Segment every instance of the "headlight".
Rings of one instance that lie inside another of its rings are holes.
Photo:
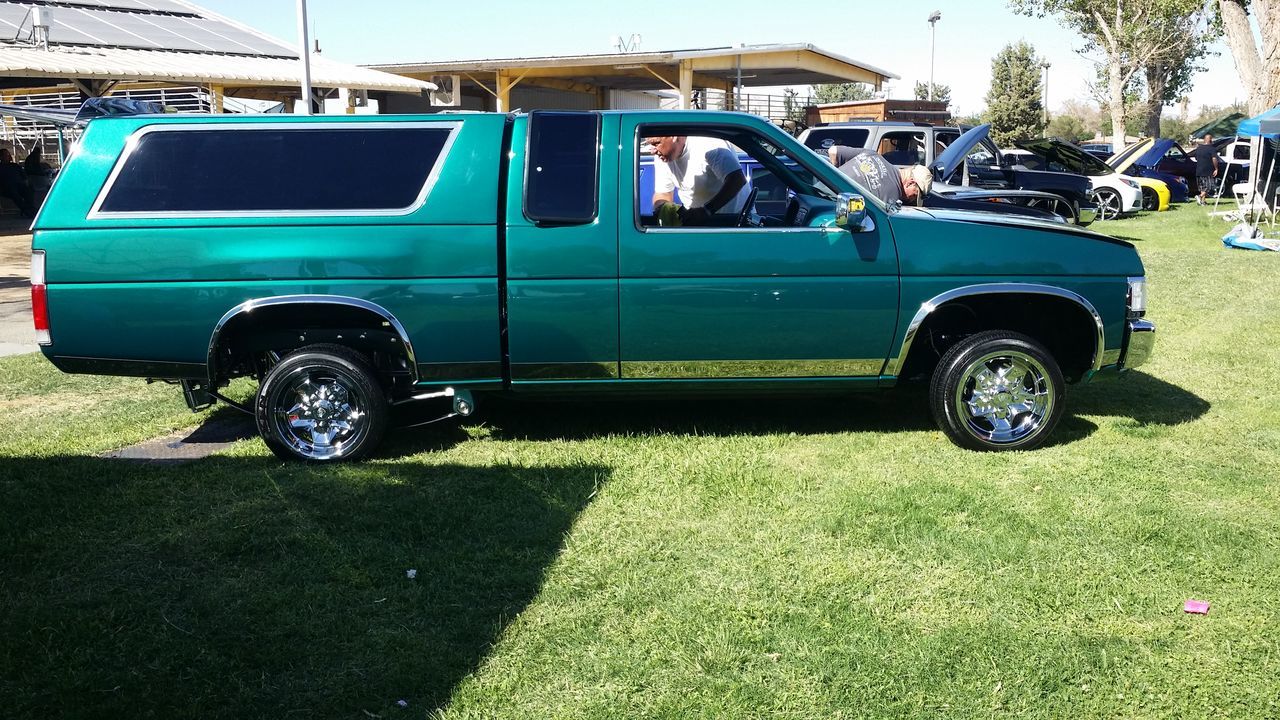
[[[1140,188],[1139,184],[1134,181],[1129,179],[1121,178],[1122,182],[1131,188],[1136,189]]]
[[[1145,277],[1130,277],[1128,281],[1127,305],[1128,315],[1130,319],[1142,317],[1145,313],[1147,302],[1147,286]]]

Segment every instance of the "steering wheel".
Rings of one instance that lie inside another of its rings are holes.
[[[735,227],[741,228],[748,226],[748,220],[751,210],[754,206],[755,201],[759,188],[753,187],[746,199],[738,215]]]

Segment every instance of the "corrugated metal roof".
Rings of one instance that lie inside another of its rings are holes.
[[[66,79],[70,78],[208,84],[236,87],[290,86],[300,84],[302,71],[300,60],[294,59],[104,47],[52,47],[46,50],[23,44],[0,44],[0,76]],[[414,92],[435,89],[431,83],[313,56],[311,63],[312,84],[317,87],[338,87],[399,92]]]

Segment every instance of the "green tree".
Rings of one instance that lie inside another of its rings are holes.
[[[1248,114],[1256,115],[1280,103],[1280,7],[1275,0],[1218,0],[1216,18],[1230,49],[1248,97]],[[1248,19],[1252,14],[1257,26],[1256,35]]]
[[[986,120],[992,124],[991,138],[998,146],[1005,147],[1014,142],[1040,136],[1044,127],[1044,114],[1041,98],[1040,62],[1030,44],[1021,41],[1005,46],[992,61],[992,82],[986,98],[987,103]]]
[[[824,104],[871,99],[872,95],[872,89],[865,83],[839,83],[835,84],[814,85],[814,99],[817,104]]]
[[[1146,92],[1145,109],[1145,133],[1150,136],[1160,136],[1161,120],[1164,107],[1175,102],[1190,91],[1194,76],[1205,68],[1199,62],[1210,53],[1208,27],[1209,17],[1202,5],[1177,2],[1174,8],[1157,20],[1171,26],[1166,35],[1171,36],[1170,47],[1146,64],[1142,72]]]
[[[1093,137],[1092,132],[1088,130],[1080,119],[1071,115],[1057,115],[1051,120],[1046,131],[1047,135],[1064,139],[1071,142],[1075,142]]]
[[[788,87],[784,89],[783,98],[783,113],[785,119],[793,121],[802,121],[805,117],[805,106],[798,100],[798,92],[792,88]]]
[[[933,83],[933,100],[950,104],[951,100],[951,89],[949,85]],[[929,96],[929,91],[928,83],[922,82],[917,82],[914,91],[916,100],[927,100]]]
[[[1124,95],[1126,87],[1149,66],[1177,65],[1180,52],[1184,62],[1189,62],[1183,41],[1193,25],[1188,23],[1203,7],[1205,0],[1009,0],[1012,8],[1021,13],[1034,16],[1054,15],[1072,31],[1078,33],[1085,42],[1084,50],[1100,52],[1105,60],[1103,66],[1106,77],[1106,95],[1116,144],[1122,144],[1125,110]],[[1159,101],[1163,107],[1164,90],[1158,89]]]

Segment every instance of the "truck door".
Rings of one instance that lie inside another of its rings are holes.
[[[670,115],[640,113],[623,117],[620,124],[622,166],[618,184],[621,378],[626,379],[801,378],[806,377],[866,378],[879,376],[895,330],[898,298],[898,265],[890,228],[883,212],[869,207],[875,228],[859,234],[831,225],[835,187],[820,177],[835,171],[783,133],[765,124],[708,115],[673,123]],[[685,137],[702,152],[718,143],[760,164],[750,172],[757,197],[778,197],[780,183],[790,200],[781,206],[751,203],[737,213],[721,212],[700,226],[662,226],[652,210],[652,196],[641,196],[639,178],[644,138]],[[755,212],[769,206],[769,214]]]
[[[618,173],[618,117],[598,113],[537,111],[514,120],[507,176],[505,263],[506,342],[513,386],[552,381],[617,380],[618,372],[617,209],[612,188]],[[601,194],[602,183],[610,192]]]

